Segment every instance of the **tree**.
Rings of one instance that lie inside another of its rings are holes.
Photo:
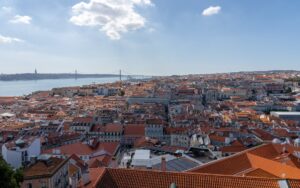
[[[16,170],[14,174],[14,177],[17,183],[20,184],[22,181],[23,183],[24,178],[23,173],[23,169],[20,168]]]
[[[12,167],[5,162],[1,156],[0,159],[0,187],[3,188],[16,188],[20,187],[20,184],[23,180],[23,173],[21,169],[17,169],[15,172],[12,168]]]
[[[124,96],[125,95],[125,91],[124,90],[120,90],[119,95],[120,96]]]

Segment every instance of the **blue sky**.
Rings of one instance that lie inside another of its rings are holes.
[[[120,68],[126,73],[137,74],[160,75],[205,73],[238,71],[287,69],[300,69],[300,10],[300,1],[266,0],[243,1],[239,0],[84,0],[0,0],[0,73],[10,73],[33,72],[36,67],[39,72],[72,72],[76,69],[82,73],[117,73]]]

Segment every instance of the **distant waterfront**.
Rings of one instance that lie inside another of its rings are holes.
[[[119,78],[117,77],[113,77],[109,78],[92,78],[70,79],[50,79],[44,80],[22,81],[0,81],[0,96],[20,96],[32,93],[32,92],[39,91],[50,90],[53,88],[59,87],[76,86],[80,86],[95,83],[111,83],[119,80]]]

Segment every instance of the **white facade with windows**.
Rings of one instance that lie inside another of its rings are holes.
[[[41,143],[39,138],[35,138],[29,145],[22,147],[18,146],[18,144],[15,145],[17,146],[12,147],[8,147],[7,143],[3,145],[2,148],[2,153],[4,160],[14,168],[20,168],[25,162],[29,162],[31,157],[35,157],[40,155],[41,151]]]

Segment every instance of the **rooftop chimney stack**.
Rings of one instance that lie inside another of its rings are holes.
[[[166,171],[167,167],[166,169],[166,159],[167,158],[163,157],[161,159],[161,171]]]

